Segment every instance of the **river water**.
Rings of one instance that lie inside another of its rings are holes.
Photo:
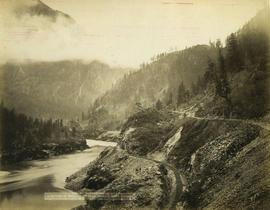
[[[18,210],[23,209],[32,210],[30,209],[37,210],[70,209],[76,206],[83,204],[84,202],[83,198],[77,195],[77,199],[63,200],[48,200],[45,195],[50,193],[69,194],[73,194],[72,192],[64,188],[65,181],[66,177],[72,174],[88,164],[91,160],[92,162],[106,146],[115,146],[117,143],[92,140],[87,140],[87,144],[92,148],[83,151],[71,154],[54,157],[47,160],[41,160],[27,161],[14,165],[9,166],[2,171],[0,171],[0,209],[7,209]]]

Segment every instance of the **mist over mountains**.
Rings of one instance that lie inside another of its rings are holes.
[[[82,41],[82,37],[84,36],[84,30],[72,17],[65,13],[51,8],[39,0],[26,0],[18,1],[12,0],[10,1],[4,0],[0,2],[1,6],[0,23],[2,30],[0,42],[0,46],[5,50],[0,52],[1,61],[0,62],[2,64],[6,62],[24,62],[25,60],[48,61],[55,61],[59,60],[72,59],[80,57],[86,58],[86,60],[95,60],[86,53],[90,46],[86,46]]]
[[[19,18],[26,15],[35,16],[40,16],[51,19],[51,21],[55,22],[59,18],[64,18],[68,23],[68,21],[71,23],[75,23],[75,20],[70,17],[69,15],[57,10],[55,10],[51,8],[39,0],[34,0],[30,1],[25,1],[26,3],[19,6],[18,3],[14,10],[15,13]]]
[[[121,121],[125,119],[136,110],[137,106],[148,107],[159,101],[164,105],[175,109],[179,104],[179,89],[181,85],[185,89],[184,94],[186,98],[196,94],[193,89],[203,89],[202,85],[206,73],[209,67],[209,60],[217,60],[217,50],[212,42],[208,45],[197,45],[184,50],[167,53],[156,54],[149,63],[143,63],[138,71],[130,71],[132,69],[112,68],[101,62],[95,61],[86,63],[78,60],[66,59],[61,61],[62,56],[73,57],[82,48],[78,41],[82,32],[76,23],[69,15],[51,8],[40,1],[33,1],[27,0],[17,4],[13,1],[5,1],[6,5],[15,5],[10,12],[16,15],[8,22],[13,23],[15,18],[17,22],[24,21],[27,29],[23,29],[22,33],[15,35],[15,42],[8,42],[4,44],[11,44],[12,51],[5,52],[9,58],[8,62],[1,66],[1,77],[3,84],[2,99],[8,107],[12,107],[27,114],[43,117],[65,116],[66,118],[78,116],[82,112],[92,112],[96,110],[104,110]],[[237,33],[241,38],[239,42],[248,42],[254,30],[265,31],[264,20],[264,15],[258,15]],[[26,56],[33,53],[40,57],[45,51],[53,53],[44,55],[45,61],[25,60]],[[241,49],[243,53],[257,54],[251,49]],[[246,64],[247,69],[256,67],[256,60],[251,68]],[[35,49],[30,46],[38,46],[40,42],[40,49]],[[225,55],[227,51],[225,46],[222,50]],[[253,46],[260,43],[255,40]],[[85,52],[85,57],[92,57]],[[236,83],[232,83],[236,90]],[[17,57],[13,61],[12,56]],[[77,50],[70,50],[72,47]],[[249,28],[253,28],[250,33]],[[239,78],[247,77],[247,75]]]
[[[111,68],[108,65],[93,59],[86,51],[87,46],[84,46],[80,40],[83,31],[73,18],[62,12],[51,8],[39,0],[24,0],[19,2],[14,0],[9,1],[5,0],[0,3],[4,8],[1,18],[1,24],[3,31],[1,35],[0,44],[4,50],[0,54],[1,59],[0,64],[0,69],[1,91],[0,98],[8,108],[14,108],[18,111],[34,117],[47,118],[63,118],[65,119],[78,118],[83,111],[86,112],[90,104],[99,96],[109,89],[121,76],[125,71],[123,68]],[[88,61],[75,60],[77,53],[86,55]],[[126,69],[126,73],[130,70]]]

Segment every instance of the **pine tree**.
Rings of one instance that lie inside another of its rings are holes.
[[[170,91],[169,97],[167,102],[167,106],[171,105],[173,102],[173,96],[171,92]]]
[[[179,86],[178,90],[177,105],[178,106],[183,103],[186,102],[186,96],[185,98],[186,94],[186,90],[184,85],[182,81],[181,84]]]
[[[196,95],[196,87],[194,82],[192,82],[191,87],[191,95],[194,96]]]
[[[226,118],[227,117],[228,118],[231,112],[232,108],[231,106],[232,106],[230,97],[230,93],[231,91],[229,85],[227,71],[225,65],[225,61],[224,56],[223,56],[221,47],[218,47],[218,54],[219,72],[219,76],[216,88],[216,94],[225,99],[227,105],[227,109],[224,113]]]
[[[163,107],[162,103],[159,98],[156,103],[156,108],[157,110],[161,110]]]
[[[217,78],[216,65],[209,57],[208,61],[208,65],[207,70],[204,75],[204,79],[206,83],[209,83],[214,82],[216,85],[217,81]]]
[[[82,113],[82,117],[81,118],[83,122],[85,119],[85,115],[83,111]]]
[[[226,43],[227,53],[226,58],[228,61],[228,66],[230,70],[234,72],[241,71],[242,65],[242,58],[240,54],[240,50],[237,38],[235,34],[233,33],[227,38]]]

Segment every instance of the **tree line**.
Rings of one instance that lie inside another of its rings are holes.
[[[235,33],[230,34],[227,38],[224,47],[220,40],[213,42],[210,41],[210,46],[214,52],[214,56],[208,56],[207,64],[207,68],[203,76],[199,76],[196,82],[192,82],[191,87],[188,88],[182,81],[178,84],[178,88],[172,89],[167,94],[166,100],[163,101],[164,105],[176,108],[187,102],[193,97],[200,95],[205,95],[210,88],[214,89],[215,101],[219,98],[223,100],[223,116],[228,118],[233,116],[235,117],[248,118],[261,117],[269,111],[269,105],[268,101],[269,97],[268,85],[269,71],[269,35],[265,26],[255,20],[245,25],[242,29]],[[160,99],[156,103],[156,107],[160,109],[163,105]]]
[[[29,117],[23,114],[17,112],[13,109],[8,109],[1,102],[0,109],[0,127],[1,151],[11,152],[22,149],[26,147],[33,147],[40,144],[47,142],[57,142],[70,136],[74,135],[74,132],[70,131],[68,127],[64,125],[62,119],[53,120],[51,119],[45,120]]]

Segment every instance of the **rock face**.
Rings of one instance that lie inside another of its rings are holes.
[[[168,155],[174,147],[177,142],[181,137],[181,133],[183,129],[183,127],[180,127],[178,131],[176,132],[174,136],[169,139],[164,146],[164,147],[166,151],[166,155]]]
[[[202,209],[233,209],[266,208],[269,204],[269,193],[270,179],[268,168],[270,160],[269,157],[269,138],[270,131],[264,129],[254,124],[240,121],[226,120],[202,120],[192,119],[184,123],[181,137],[175,146],[168,155],[168,161],[174,165],[184,176],[187,180],[188,185],[188,189],[179,200],[187,207]]]
[[[103,200],[90,196],[84,209],[99,208],[97,207],[108,208],[114,207],[121,208],[154,208],[158,207],[169,208],[175,207],[185,209],[266,209],[269,205],[270,175],[269,171],[270,157],[269,153],[270,145],[270,131],[267,126],[261,127],[256,122],[240,120],[209,119],[164,117],[152,122],[143,122],[135,117],[133,122],[128,122],[122,131],[122,138],[117,148],[106,149],[97,160],[91,163],[79,172],[68,178],[66,187],[73,190],[78,191],[86,196],[94,192],[102,193],[101,197],[108,193],[131,193],[135,196],[129,202],[117,201],[111,199]],[[165,125],[170,125],[163,129]]]

